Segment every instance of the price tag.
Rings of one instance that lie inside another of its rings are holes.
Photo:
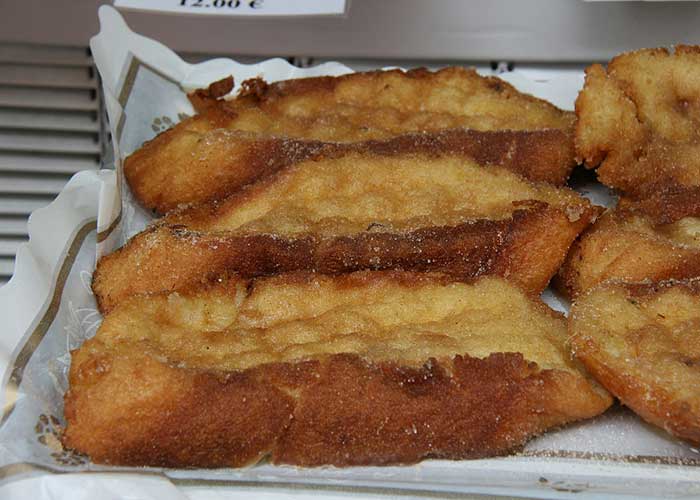
[[[238,16],[304,16],[327,15],[345,15],[347,0],[207,0],[114,0],[115,7],[138,10],[186,14]]]

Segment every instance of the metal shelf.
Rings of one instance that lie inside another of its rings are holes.
[[[14,268],[14,257],[21,244],[27,240],[27,218],[31,212],[50,203],[74,173],[81,170],[99,168],[102,143],[98,81],[88,49],[12,44],[0,44],[0,284],[9,280]]]

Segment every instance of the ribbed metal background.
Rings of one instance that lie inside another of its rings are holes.
[[[48,204],[59,192],[73,173],[85,169],[95,169],[99,167],[101,149],[100,100],[98,94],[98,81],[88,49],[4,44],[0,44],[0,285],[10,279],[14,266],[14,257],[19,245],[27,239],[27,218],[32,211]]]

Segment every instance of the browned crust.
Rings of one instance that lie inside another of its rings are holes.
[[[620,54],[611,60],[606,69],[597,63],[587,68],[585,84],[576,101],[575,147],[577,159],[590,168],[596,168],[601,182],[620,191],[626,196],[637,199],[643,199],[659,190],[700,185],[698,153],[700,149],[700,136],[697,132],[700,88],[697,82],[700,46],[677,45],[672,53],[665,48],[645,49]],[[678,65],[681,71],[673,71],[672,65]]]
[[[181,290],[234,273],[248,277],[300,270],[313,270],[328,274],[343,273],[366,269],[393,269],[444,272],[459,280],[486,275],[500,275],[534,294],[540,293],[561,264],[571,243],[598,213],[592,206],[572,223],[564,212],[536,201],[527,207],[516,210],[511,218],[500,220],[479,219],[454,226],[428,227],[407,233],[387,233],[378,226],[358,235],[339,237],[322,237],[318,235],[302,235],[292,238],[266,234],[238,235],[223,233],[197,233],[180,226],[162,225],[153,227],[134,237],[124,247],[99,260],[93,279],[93,289],[101,311],[108,311],[125,298],[134,294],[170,290]]]
[[[700,186],[688,187],[674,186],[651,193],[641,200],[633,200],[622,197],[618,205],[620,209],[625,210],[631,213],[637,212],[645,215],[655,224],[661,225],[670,224],[686,217],[700,217]]]
[[[557,287],[571,299],[600,283],[610,280],[620,280],[630,282],[676,280],[700,277],[700,250],[676,243],[657,229],[665,224],[675,222],[683,217],[698,214],[695,200],[688,204],[683,191],[675,202],[670,200],[666,208],[658,203],[663,197],[653,198],[643,202],[624,201],[620,204],[625,207],[608,212],[598,219],[571,247],[567,256],[554,281]],[[645,219],[655,226],[653,234],[642,233],[627,225],[629,219],[635,217]]]
[[[618,366],[590,335],[584,335],[577,323],[585,320],[574,320],[588,295],[615,289],[624,289],[629,299],[645,300],[671,288],[679,287],[695,295],[700,294],[700,280],[671,280],[654,283],[626,283],[618,281],[605,283],[592,289],[573,306],[568,327],[570,340],[576,358],[580,360],[593,377],[622,402],[646,421],[663,429],[677,437],[687,440],[696,445],[700,443],[700,423],[699,416],[683,398],[673,394],[669,382],[652,373],[647,377],[637,377],[626,373],[626,367],[622,363]],[[630,335],[619,340],[625,343],[634,343],[634,336]],[[637,353],[639,357],[649,356],[649,352]],[[687,383],[692,386],[693,381],[688,379]],[[649,325],[649,331],[654,331],[653,326]],[[656,333],[663,335],[663,331]],[[672,381],[677,385],[679,381]]]
[[[566,257],[558,271],[552,279],[552,287],[561,294],[570,300],[574,300],[578,295],[587,289],[588,285],[583,278],[585,262],[589,259],[584,257],[586,245],[588,238],[596,230],[592,227],[580,235],[578,239],[573,242],[569,249]],[[102,310],[99,295],[95,292],[97,299],[99,309]],[[95,287],[95,279],[93,275],[93,291]]]
[[[87,454],[97,463],[138,466],[193,467],[236,467],[252,464],[269,454],[273,463],[312,466],[331,464],[337,466],[412,463],[428,457],[456,459],[501,455],[552,427],[599,414],[609,406],[610,398],[594,389],[583,377],[559,370],[539,370],[536,364],[526,362],[520,354],[502,353],[480,359],[456,355],[452,360],[428,360],[422,368],[410,368],[387,362],[373,363],[348,353],[288,364],[264,365],[241,372],[224,373],[204,372],[170,366],[144,354],[136,345],[121,353],[104,352],[91,341],[73,355],[69,389],[65,399],[67,428],[62,438],[65,446]]]
[[[183,122],[148,142],[126,159],[124,167],[125,177],[138,200],[147,208],[160,213],[165,213],[181,205],[219,200],[236,192],[245,185],[297,163],[309,160],[322,161],[350,154],[373,156],[385,156],[424,155],[428,157],[455,156],[471,159],[482,165],[503,167],[531,180],[547,182],[560,186],[565,184],[573,167],[573,142],[570,134],[565,131],[553,129],[529,131],[480,131],[468,129],[450,129],[437,132],[408,134],[384,141],[375,140],[358,143],[325,143],[314,141],[268,137],[260,135],[217,130],[201,135],[193,148],[200,152],[174,149],[170,146],[180,133],[193,133],[185,130],[194,125],[190,122]]]
[[[90,340],[79,350],[74,351],[69,380],[69,389],[65,396],[65,416],[68,423],[62,438],[65,447],[89,454],[93,462],[116,465],[140,465],[186,467],[240,466],[258,461],[289,424],[295,401],[281,389],[262,380],[258,371],[219,373],[178,369],[144,354],[143,350],[128,345],[117,354],[100,350],[98,341]],[[294,381],[292,372],[284,378]],[[301,365],[290,370],[305,368]]]
[[[624,404],[630,408],[644,420],[665,430],[676,436],[696,444],[700,444],[700,427],[698,427],[698,415],[690,411],[680,402],[674,400],[663,387],[658,385],[650,386],[637,378],[628,376],[614,367],[610,367],[596,358],[598,347],[592,342],[588,342],[584,348],[577,349],[576,354],[591,375]],[[648,400],[653,400],[655,404],[650,404]]]
[[[220,80],[213,82],[205,89],[198,89],[187,95],[194,108],[197,113],[201,113],[215,105],[219,99],[227,95],[233,90],[234,84],[234,80],[233,76],[229,76]]]
[[[496,77],[482,77],[472,69],[449,67],[435,72],[421,68],[409,71],[397,70],[363,72],[334,77],[319,77],[288,80],[269,84],[258,78],[244,82],[238,96],[231,101],[219,101],[220,107],[235,115],[258,116],[251,121],[242,120],[256,130],[265,122],[283,120],[284,136],[320,137],[305,135],[311,130],[333,140],[356,141],[364,136],[357,128],[365,129],[375,139],[412,131],[434,130],[462,126],[484,130],[519,130],[555,129],[571,131],[575,117],[573,113],[561,110],[548,102],[519,92],[509,84]],[[304,125],[305,119],[313,117],[326,124],[335,123],[337,130],[325,131]]]
[[[250,100],[258,102],[270,102],[293,96],[332,93],[343,83],[349,83],[362,85],[386,81],[392,77],[400,77],[408,81],[412,80],[433,83],[444,77],[454,77],[478,82],[487,90],[500,95],[505,99],[517,97],[557,113],[565,119],[570,113],[561,110],[549,102],[530,95],[521,93],[510,84],[499,78],[494,76],[487,77],[479,75],[473,68],[448,67],[434,72],[424,68],[418,68],[407,70],[398,69],[351,73],[339,76],[326,76],[284,80],[272,83],[268,83],[260,78],[255,78],[244,81],[237,97],[241,100]]]
[[[472,159],[478,164],[488,166],[499,166],[517,173],[530,180],[546,182],[559,186],[564,186],[574,166],[573,155],[573,142],[570,134],[566,131],[553,129],[525,131],[519,130],[480,131],[471,129],[448,129],[432,133],[406,134],[387,141],[372,141],[350,146],[356,151],[385,156],[394,156],[422,154],[432,158],[442,156],[457,155]]]
[[[680,280],[672,279],[648,283],[630,283],[618,282],[615,286],[624,287],[630,297],[639,297],[639,298],[651,296],[670,288],[681,288],[694,295],[700,295],[700,280],[696,279],[690,279]]]
[[[573,114],[560,110],[549,103],[521,93],[500,79],[482,77],[472,70],[448,68],[434,73],[423,69],[406,72],[395,70],[286,81],[268,85],[260,80],[248,81],[237,98],[227,101],[217,98],[231,89],[231,79],[214,82],[208,89],[198,91],[190,96],[199,114],[182,122],[145,144],[125,161],[125,175],[136,196],[147,208],[164,213],[180,205],[219,199],[262,177],[299,161],[332,158],[352,153],[372,155],[451,154],[511,169],[533,180],[564,184],[573,166]],[[489,132],[463,130],[462,126]],[[373,138],[369,143],[351,144]],[[323,147],[316,140],[328,141]]]
[[[197,136],[196,143],[185,150],[172,148],[173,141],[177,141],[179,134],[193,134],[185,129],[193,124],[183,122],[147,142],[124,161],[124,175],[137,200],[146,208],[162,214],[184,205],[220,200],[246,185],[299,162],[323,156],[324,149],[332,152],[335,146],[317,141],[290,140],[242,133],[233,133],[220,129]],[[211,138],[215,138],[216,143],[202,147]]]

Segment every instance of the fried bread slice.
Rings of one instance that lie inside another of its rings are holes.
[[[502,167],[486,167],[461,157],[413,155],[350,154],[331,159],[302,161],[248,186],[222,201],[200,205],[165,216],[159,224],[134,237],[125,247],[99,261],[92,284],[101,309],[106,312],[125,297],[132,294],[177,289],[235,272],[246,277],[304,269],[335,273],[367,269],[395,269],[449,272],[459,279],[487,274],[504,275],[533,293],[539,293],[560,266],[571,243],[599,212],[589,202],[569,189],[529,181]]]
[[[602,413],[611,403],[611,397],[582,371],[565,348],[566,320],[504,280],[490,277],[471,283],[454,283],[447,277],[433,274],[371,271],[331,277],[308,272],[249,280],[237,279],[179,293],[130,297],[106,316],[96,336],[72,354],[69,390],[64,401],[67,427],[62,440],[67,447],[86,453],[97,463],[183,467],[244,466],[270,455],[272,462],[309,466],[331,464],[340,466],[415,462],[424,458],[472,458],[506,453],[547,429]]]
[[[640,199],[660,188],[668,186],[700,186],[700,47],[679,45],[672,54],[665,49],[646,49],[622,54],[614,58],[605,69],[597,64],[587,68],[585,85],[576,102],[577,121],[575,139],[577,157],[589,167],[598,167],[598,177],[604,184],[618,189],[627,196]]]
[[[453,153],[467,154],[499,164],[510,165],[534,179],[564,184],[573,167],[573,113],[562,111],[547,102],[519,92],[498,78],[480,76],[473,70],[447,68],[436,72],[424,70],[396,70],[291,80],[269,84],[259,79],[245,82],[239,95],[229,102],[217,98],[232,89],[233,80],[214,82],[208,91],[199,90],[190,96],[199,113],[158,136],[131,155],[125,162],[125,174],[140,201],[147,207],[163,213],[181,204],[213,199],[282,166],[316,154],[320,144],[298,141],[352,142],[387,139],[413,132],[434,132],[446,129],[469,128],[471,132],[457,131],[435,138],[408,137],[383,148],[422,152],[445,148]],[[224,129],[261,135],[255,143],[244,142],[241,134],[225,134]],[[324,154],[348,148],[328,145]],[[368,144],[358,150],[383,146]]]
[[[422,68],[406,71],[396,69],[353,73],[335,77],[329,76],[284,80],[270,84],[259,78],[243,82],[240,92],[232,101],[215,100],[226,90],[217,89],[209,95],[205,92],[195,92],[193,103],[198,111],[205,112],[212,110],[232,114],[228,123],[221,123],[222,127],[281,136],[300,137],[331,141],[355,141],[386,138],[403,133],[461,127],[479,130],[532,130],[549,129],[572,130],[575,114],[560,109],[548,102],[520,92],[500,78],[479,76],[474,69],[448,67],[435,72]]]
[[[573,167],[573,142],[567,139],[565,131],[553,129],[530,131],[481,131],[466,129],[449,129],[436,132],[407,134],[381,141],[369,141],[357,143],[325,143],[318,141],[283,138],[221,128],[199,133],[191,122],[187,127],[176,126],[148,142],[126,159],[124,166],[125,177],[139,202],[147,208],[163,214],[185,204],[193,204],[221,199],[250,183],[296,163],[313,159],[321,161],[353,153],[371,155],[395,155],[462,156],[483,165],[495,165],[507,168],[532,180],[564,185]],[[199,116],[190,121],[207,120],[207,116]]]
[[[573,245],[567,258],[559,273],[557,282],[571,298],[601,282],[613,279],[632,282],[655,281],[700,277],[700,188],[682,188],[657,193],[642,201],[621,200],[618,208],[605,214]]]
[[[700,443],[700,281],[670,281],[653,284],[627,284],[619,282],[609,282],[594,288],[583,295],[575,302],[570,316],[569,333],[574,353],[601,384],[644,419],[677,437],[687,440],[696,445]]]

